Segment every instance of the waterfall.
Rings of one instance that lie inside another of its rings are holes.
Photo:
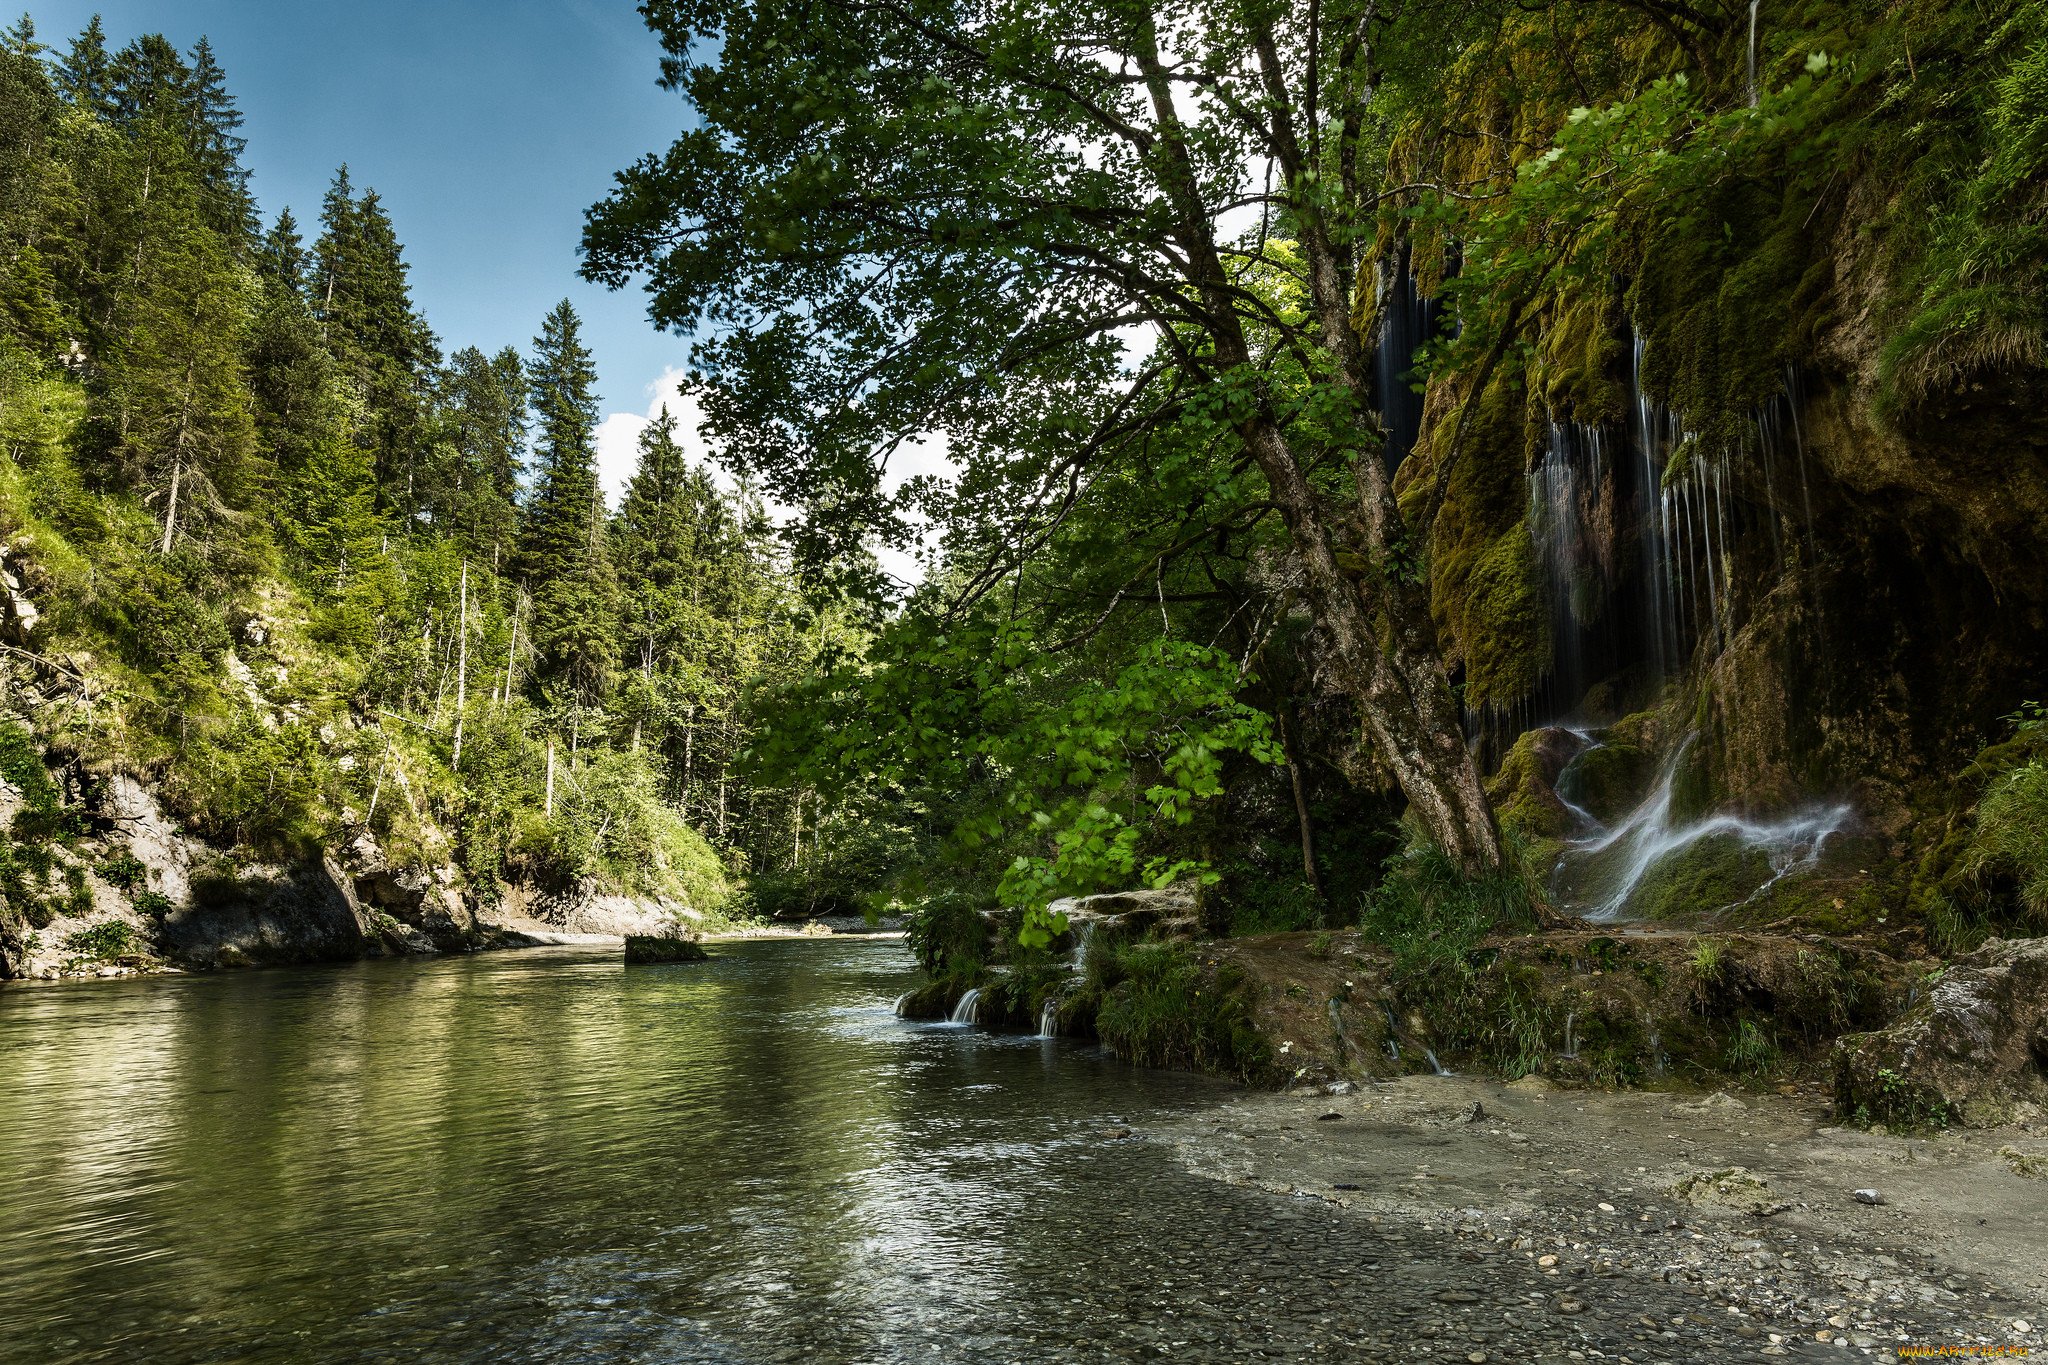
[[[1654,1016],[1647,1008],[1643,1014],[1647,1047],[1650,1055],[1652,1076],[1664,1076],[1668,1067],[1668,1057],[1662,1047],[1660,1034],[1655,1022]]]
[[[1058,1036],[1058,1006],[1055,998],[1049,997],[1042,1003],[1037,1036],[1041,1039],[1051,1039]]]
[[[892,1008],[892,1013],[898,1017],[903,1017],[905,1007],[911,1000],[914,992],[906,992],[895,999]]]
[[[968,990],[955,1005],[949,1016],[948,1022],[954,1024],[973,1024],[978,1022],[978,1004],[981,994],[980,988]]]
[[[1777,571],[1791,571],[1781,519],[1794,506],[1804,511],[1806,562],[1813,561],[1812,519],[1797,371],[1788,367],[1780,390],[1751,412],[1747,439],[1712,441],[1650,395],[1645,382],[1646,339],[1638,332],[1631,341],[1626,420],[1613,428],[1553,419],[1528,478],[1527,522],[1547,601],[1552,650],[1549,669],[1525,698],[1493,700],[1466,712],[1467,731],[1490,761],[1526,729],[1577,718],[1589,688],[1624,675],[1645,685],[1641,696],[1689,666],[1705,646],[1709,658],[1727,645],[1751,599],[1751,578],[1736,571],[1759,560],[1748,548],[1757,532],[1767,533]],[[1780,470],[1800,476],[1797,490],[1781,486]]]
[[[1433,1074],[1439,1076],[1448,1076],[1453,1074],[1447,1068],[1443,1067],[1431,1049],[1426,1047],[1423,1049],[1425,1058]]]
[[[1075,931],[1075,940],[1071,960],[1071,970],[1074,975],[1085,977],[1095,935],[1100,922],[1092,918],[1083,921]]]
[[[1377,403],[1386,433],[1385,459],[1391,474],[1413,448],[1420,431],[1423,401],[1409,386],[1415,351],[1435,335],[1440,315],[1440,304],[1422,295],[1412,274],[1409,252],[1404,245],[1396,261],[1380,270],[1381,317],[1374,364]]]
[[[1559,886],[1565,902],[1591,920],[1609,922],[1629,918],[1634,896],[1660,866],[1708,841],[1725,841],[1758,884],[1744,897],[1720,906],[1700,906],[1702,910],[1728,909],[1759,899],[1788,876],[1815,865],[1828,841],[1849,827],[1854,813],[1842,804],[1810,805],[1771,821],[1720,811],[1685,820],[1677,816],[1675,796],[1678,775],[1695,738],[1689,734],[1664,761],[1654,788],[1636,809],[1612,827],[1601,827],[1567,845]]]
[[[1751,109],[1759,105],[1758,65],[1758,13],[1760,0],[1751,0],[1749,9],[1748,50],[1748,102]]]
[[[1565,1050],[1559,1055],[1566,1060],[1577,1060],[1579,1056],[1575,1031],[1575,1011],[1568,1011],[1565,1029]]]

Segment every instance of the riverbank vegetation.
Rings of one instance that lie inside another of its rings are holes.
[[[569,303],[536,320],[531,346],[445,351],[412,300],[405,255],[383,200],[340,169],[313,218],[257,218],[230,84],[204,39],[183,53],[157,34],[117,45],[97,22],[65,44],[47,47],[24,17],[0,48],[0,525],[5,571],[6,774],[11,788],[0,955],[12,962],[52,920],[92,917],[95,891],[142,938],[164,916],[160,881],[110,874],[121,826],[97,794],[117,773],[141,778],[181,835],[239,865],[316,860],[367,835],[391,864],[447,868],[471,903],[488,910],[512,887],[604,890],[716,911],[741,873],[784,874],[808,837],[801,793],[763,791],[733,771],[753,726],[748,689],[800,677],[845,629],[845,613],[800,594],[756,493],[728,491],[684,458],[672,416],[650,426],[619,506],[607,507],[596,469],[597,377]]]
[[[813,15],[729,0],[648,10],[696,129],[624,173],[585,233],[587,275],[649,284],[653,320],[696,337],[695,382],[728,457],[808,515],[798,569],[861,593],[844,552],[869,537],[936,544],[935,568],[867,643],[776,703],[754,755],[760,773],[901,837],[861,890],[878,904],[941,895],[1004,914],[1009,930],[932,964],[934,990],[1007,990],[1073,928],[1057,898],[1136,885],[1183,888],[1203,936],[1364,926],[1465,1049],[1511,1070],[1558,1046],[1559,1011],[1502,975],[1500,940],[1572,914],[1885,943],[1901,961],[2032,926],[2028,854],[2042,833],[2027,760],[1987,769],[2048,656],[2044,632],[2042,182],[2048,151],[2032,100],[2048,38],[2044,7],[1386,3],[964,10],[913,3]],[[1740,1074],[1766,1074],[1813,1021],[1770,1018],[1765,1000],[1699,1053]],[[956,477],[892,483],[895,451],[942,444]]]
[[[1512,1073],[1603,1057],[1572,1076],[1636,1084],[1672,1060],[1764,1082],[1852,1029],[1949,1027],[1959,993],[1930,989],[1941,959],[1968,962],[1995,996],[2045,913],[2040,681],[2048,658],[2048,199],[2048,7],[1643,0],[967,7],[918,1],[798,12],[748,0],[643,7],[688,131],[622,172],[585,224],[585,278],[646,289],[651,321],[687,339],[689,392],[736,494],[685,461],[673,419],[653,424],[620,507],[605,505],[592,458],[595,377],[568,304],[542,319],[530,350],[439,354],[383,204],[339,174],[313,228],[255,219],[231,99],[209,50],[86,34],[56,53],[22,25],[7,39],[6,316],[0,382],[10,670],[35,686],[21,728],[56,796],[25,776],[4,888],[21,929],[81,916],[112,880],[110,774],[139,774],[189,832],[244,863],[324,857],[359,834],[468,905],[610,891],[701,911],[724,896],[768,914],[906,911],[926,980],[905,1007],[1096,1031],[1129,1056],[1270,1079],[1301,1070],[1289,1000],[1320,1017],[1335,1071],[1442,1053]],[[1540,946],[1639,919],[1683,945],[1630,967]],[[1289,934],[1297,975],[1238,960]],[[919,583],[883,574],[877,548],[920,554]],[[1299,975],[1341,958],[1357,967],[1326,994]],[[1609,1000],[1585,979],[1634,972],[1643,991]]]

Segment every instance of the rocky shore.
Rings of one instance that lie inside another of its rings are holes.
[[[1331,1206],[1424,1257],[1452,1243],[1465,1261],[1499,1266],[1502,1292],[1393,1295],[1383,1334],[1390,1357],[1462,1360],[1613,1360],[1635,1362],[1768,1357],[1897,1359],[1902,1346],[2048,1347],[2048,1125],[2038,1123],[1907,1138],[1835,1124],[1828,1095],[1572,1091],[1533,1077],[1509,1085],[1459,1075],[1414,1077],[1246,1095],[1139,1137],[1165,1144],[1188,1170],[1223,1183]]]

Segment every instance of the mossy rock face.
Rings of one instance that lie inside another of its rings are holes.
[[[1556,788],[1562,774],[1583,755],[1585,741],[1573,732],[1554,727],[1524,732],[1503,759],[1498,774],[1487,783],[1487,792],[1504,826],[1536,844],[1556,841],[1571,832],[1575,821]]]
[[[1558,773],[1557,795],[1605,822],[1612,822],[1639,806],[1656,777],[1657,761],[1655,754],[1624,741],[1611,740],[1585,749]]]
[[[688,938],[650,935],[628,935],[625,940],[625,962],[630,965],[706,961],[709,955],[700,943]]]
[[[1631,899],[1635,914],[1655,922],[1683,922],[1716,915],[1744,902],[1776,874],[1766,852],[1732,837],[1706,837],[1670,855],[1647,873]]]

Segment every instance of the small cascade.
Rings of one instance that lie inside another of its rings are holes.
[[[1790,573],[1794,566],[1784,522],[1803,513],[1802,560],[1813,562],[1812,503],[1800,413],[1803,400],[1798,372],[1788,366],[1781,389],[1752,411],[1749,436],[1726,443],[1710,440],[1648,394],[1645,383],[1646,340],[1637,334],[1630,351],[1627,421],[1611,427],[1552,420],[1540,457],[1529,471],[1527,522],[1546,593],[1551,653],[1549,670],[1529,695],[1466,709],[1467,734],[1490,762],[1528,729],[1578,717],[1589,689],[1606,680],[1627,677],[1642,695],[1727,646],[1754,591],[1747,578],[1737,592],[1738,569],[1759,564],[1761,540],[1767,534],[1777,572]]]
[[[1398,1039],[1399,1025],[1390,1005],[1383,1001],[1382,1007],[1388,1026],[1388,1034],[1385,1045],[1391,1059],[1398,1064],[1401,1060],[1402,1056]]]
[[[1643,1014],[1647,1048],[1650,1056],[1651,1074],[1659,1078],[1667,1073],[1669,1058],[1662,1047],[1661,1039],[1653,1014],[1646,1009]]]
[[[1748,80],[1748,103],[1751,108],[1757,107],[1760,99],[1758,77],[1758,16],[1760,0],[1751,0],[1749,11],[1747,76]]]
[[[1443,1067],[1432,1050],[1426,1047],[1423,1049],[1425,1059],[1430,1067],[1433,1074],[1439,1076],[1448,1076],[1455,1074]]]
[[[1099,922],[1093,918],[1083,921],[1075,932],[1075,939],[1071,959],[1071,972],[1077,976],[1086,977],[1089,960]]]
[[[970,1025],[978,1022],[978,1009],[981,990],[976,988],[967,991],[956,1004],[949,1015],[948,1023],[959,1025]]]
[[[1575,1028],[1575,1011],[1568,1011],[1565,1029],[1565,1045],[1560,1057],[1564,1060],[1577,1061],[1579,1057]]]
[[[1040,1015],[1037,1037],[1041,1039],[1050,1039],[1058,1037],[1058,1004],[1054,998],[1048,997],[1043,1003]]]
[[[1791,874],[1815,866],[1827,842],[1850,826],[1854,813],[1846,804],[1812,805],[1771,821],[1730,813],[1711,813],[1691,819],[1679,818],[1675,796],[1679,773],[1694,740],[1689,735],[1665,761],[1652,791],[1634,811],[1612,827],[1598,826],[1589,834],[1568,844],[1559,874],[1561,901],[1590,920],[1609,922],[1629,918],[1634,897],[1662,866],[1704,844],[1717,840],[1731,856],[1728,866],[1757,883],[1747,895],[1720,906],[1689,906],[1700,911],[1726,909],[1758,899]]]
[[[906,992],[895,999],[892,1008],[892,1013],[897,1017],[903,1017],[905,1008],[912,998],[914,992]]]

